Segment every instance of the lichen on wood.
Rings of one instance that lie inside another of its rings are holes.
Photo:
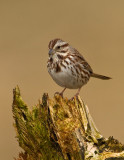
[[[13,103],[12,107],[13,115],[15,121],[14,126],[16,130],[17,139],[19,143],[19,146],[25,151],[20,153],[18,158],[15,160],[106,160],[110,160],[113,158],[120,159],[124,159],[124,145],[123,145],[112,137],[105,138],[101,135],[96,127],[90,114],[88,108],[84,103],[79,96],[71,101],[66,98],[62,98],[61,96],[57,94],[51,100],[47,94],[43,94],[42,101],[39,101],[38,105],[34,106],[30,109],[24,102],[21,97],[18,85],[13,92]]]

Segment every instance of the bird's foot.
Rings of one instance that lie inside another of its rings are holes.
[[[56,93],[53,95],[59,94],[63,99],[63,93],[61,92],[54,92]]]
[[[69,98],[70,101],[74,100],[75,97],[77,99],[79,94],[79,90],[70,100]]]
[[[66,89],[65,87],[62,91],[63,92],[58,93],[60,92],[55,92],[55,94],[53,95],[58,94],[63,98],[63,94]]]
[[[79,95],[74,95],[73,97],[69,99],[70,101],[74,100],[75,97],[77,100],[78,96]]]

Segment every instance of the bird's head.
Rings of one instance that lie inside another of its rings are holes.
[[[50,57],[54,57],[59,56],[57,57],[62,56],[63,56],[63,57],[67,55],[69,50],[69,44],[66,42],[60,39],[54,39],[50,41],[48,46],[49,50],[49,55]]]

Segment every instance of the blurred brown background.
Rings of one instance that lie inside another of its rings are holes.
[[[109,81],[104,81],[96,79],[91,79],[89,83],[84,87],[82,89],[80,95],[88,106],[96,124],[101,133],[106,137],[112,135],[123,143],[124,143],[124,0],[76,0],[78,1],[66,0],[59,1],[57,0],[24,0],[5,0],[7,1],[0,0],[0,76],[0,91],[0,137],[0,160],[8,160],[13,159],[14,155],[16,157],[20,149],[15,138],[15,131],[12,125],[14,121],[13,120],[11,108],[12,100],[12,89],[18,84],[20,87],[23,98],[27,104],[31,106],[37,104],[39,98],[41,98],[43,93],[48,92],[51,98],[55,92],[62,90],[51,78],[48,74],[46,66],[48,55],[48,44],[51,39],[56,38],[61,38],[69,43],[79,51],[80,51],[93,68],[95,72],[109,76],[111,76],[113,79]],[[70,97],[77,91],[75,90],[67,90],[65,96]]]

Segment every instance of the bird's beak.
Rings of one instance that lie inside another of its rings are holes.
[[[49,56],[53,55],[55,52],[53,49],[50,49],[49,52]]]

